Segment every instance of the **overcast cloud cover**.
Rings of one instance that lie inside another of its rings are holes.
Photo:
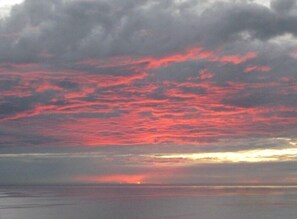
[[[295,0],[250,1],[246,0],[164,0],[160,1],[148,0],[27,0],[12,7],[9,14],[1,16],[0,27],[0,183],[71,183],[75,182],[172,183],[297,183],[297,162],[296,144],[297,122],[297,4]],[[225,152],[235,153],[237,158],[223,159],[220,155]],[[195,154],[195,160],[180,154]]]

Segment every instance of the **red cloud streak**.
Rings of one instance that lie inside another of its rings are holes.
[[[160,57],[144,57],[140,58],[126,57],[120,57],[103,60],[88,60],[79,62],[80,65],[110,68],[127,66],[130,74],[92,74],[84,72],[71,71],[47,72],[35,65],[29,65],[21,66],[29,70],[24,75],[19,66],[13,66],[13,71],[9,75],[3,68],[0,72],[0,80],[10,80],[14,83],[13,87],[2,92],[2,98],[3,102],[19,98],[19,104],[25,103],[25,107],[21,106],[12,111],[4,111],[0,116],[0,124],[12,121],[37,118],[31,122],[31,129],[38,134],[56,139],[63,145],[77,145],[90,146],[169,143],[184,144],[195,144],[200,142],[213,141],[222,138],[237,138],[249,135],[258,136],[281,132],[279,126],[285,132],[291,128],[296,122],[296,118],[291,116],[295,109],[287,105],[277,105],[272,108],[264,105],[246,107],[230,103],[226,99],[233,97],[249,98],[248,90],[267,89],[274,88],[276,95],[288,95],[296,90],[296,84],[284,79],[272,82],[258,82],[250,83],[226,81],[224,86],[218,84],[213,80],[217,75],[206,67],[195,74],[180,81],[166,79],[161,81],[155,78],[156,74],[154,70],[160,68],[165,68],[170,65],[195,60],[202,60],[220,65],[235,65],[242,64],[257,57],[256,52],[247,52],[243,54],[222,55],[217,51],[208,51],[202,48],[192,48],[183,52]],[[271,71],[270,66],[250,65],[243,67],[241,73],[255,71]],[[41,128],[38,122],[44,116],[49,116],[51,123]],[[10,105],[4,107],[9,109]]]

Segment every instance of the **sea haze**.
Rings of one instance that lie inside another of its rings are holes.
[[[154,186],[132,185],[124,186],[0,186],[0,219],[56,219],[60,218],[67,219],[173,219],[195,219],[199,218],[204,219],[248,219],[252,218],[263,219],[271,219],[275,218],[290,219],[296,219],[297,215],[297,187],[291,186],[281,187],[283,186]]]

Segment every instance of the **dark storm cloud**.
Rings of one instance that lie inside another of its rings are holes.
[[[294,5],[296,8],[296,0],[272,0],[271,3],[271,7],[278,12],[287,12],[294,8]]]
[[[118,55],[159,55],[173,52],[193,45],[202,44],[208,47],[214,46],[218,47],[223,43],[242,39],[241,32],[248,32],[253,38],[267,39],[287,33],[296,34],[297,29],[296,22],[296,14],[279,14],[278,11],[287,10],[294,8],[294,1],[274,1],[272,5],[275,11],[261,5],[253,3],[226,3],[220,2],[209,5],[202,13],[196,12],[194,8],[202,4],[198,1],[191,1],[183,4],[172,1],[97,1],[27,0],[23,4],[13,7],[9,17],[1,20],[0,41],[1,52],[0,57],[3,62],[36,62],[54,60],[67,61],[79,59],[86,59],[92,57],[104,57]]]

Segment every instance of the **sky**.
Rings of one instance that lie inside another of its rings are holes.
[[[1,1],[0,12],[0,184],[111,183],[160,184],[297,184],[297,4],[295,0],[216,0],[26,0],[22,1]]]

